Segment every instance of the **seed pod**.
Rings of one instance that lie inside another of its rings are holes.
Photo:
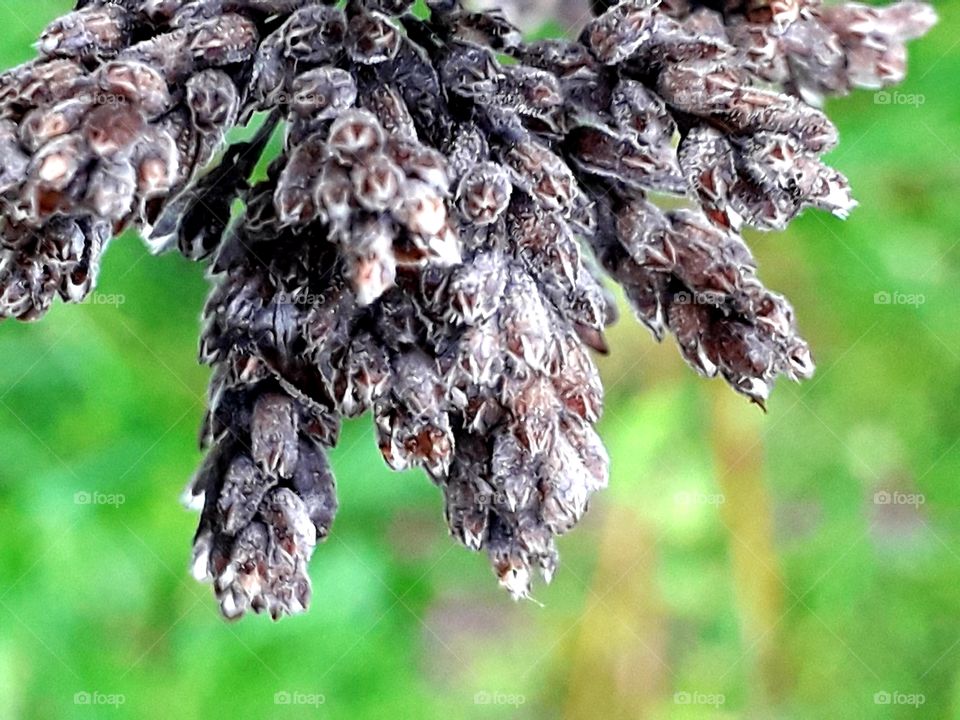
[[[583,171],[616,179],[632,187],[682,193],[685,188],[673,153],[664,152],[662,147],[642,145],[628,135],[620,135],[599,127],[580,127],[572,131],[568,137],[571,148],[572,159]]]
[[[34,109],[25,116],[20,124],[19,133],[20,144],[30,152],[35,152],[52,139],[77,130],[94,106],[94,101],[90,98],[82,97],[80,98],[70,98],[49,106]]]
[[[395,87],[388,85],[379,85],[369,90],[362,100],[363,106],[375,114],[388,136],[397,140],[417,140],[417,132],[413,118],[408,107]]]
[[[332,61],[345,40],[347,28],[346,20],[342,12],[334,8],[316,4],[311,4],[292,13],[286,21],[275,34],[276,40],[280,45],[282,55],[287,61],[318,64]]]
[[[515,185],[531,195],[547,209],[566,209],[570,207],[573,196],[577,189],[573,173],[563,161],[546,147],[530,139],[512,146],[503,153],[503,163],[510,172]]]
[[[274,197],[274,201],[280,222],[287,224],[307,224],[319,216],[320,209],[314,201],[313,185],[326,157],[321,136],[314,136],[296,148],[279,179]]]
[[[440,68],[440,75],[445,87],[458,95],[480,101],[489,100],[493,98],[504,75],[494,55],[488,48],[465,44],[453,46]]]
[[[480,225],[487,225],[495,221],[505,210],[509,202],[512,188],[507,175],[499,165],[487,162],[475,166],[464,175],[460,182],[457,194],[460,199],[461,210],[467,220]]]
[[[266,494],[276,482],[271,475],[261,472],[248,457],[241,455],[235,458],[227,469],[218,495],[217,506],[218,511],[223,517],[223,531],[230,535],[236,535],[253,521]]]
[[[298,75],[293,81],[292,92],[291,110],[301,117],[311,118],[315,121],[324,120],[336,117],[353,105],[357,97],[357,87],[351,75],[345,71],[334,67],[321,67]]]
[[[259,38],[255,24],[240,14],[225,14],[219,17],[201,23],[190,28],[187,49],[198,64],[199,68],[224,66],[243,62],[251,58],[256,49]]]
[[[251,425],[251,453],[262,471],[270,476],[288,478],[292,473],[298,461],[298,434],[297,412],[293,402],[289,397],[277,394],[263,394],[257,401],[254,407]]]
[[[98,216],[116,222],[122,220],[132,209],[137,188],[136,171],[126,158],[113,161],[109,160],[102,161],[90,172],[87,182],[86,205]]]
[[[5,193],[23,182],[29,162],[29,158],[18,143],[18,134],[16,125],[12,122],[7,120],[0,120],[0,195]]]
[[[344,164],[351,164],[355,159],[375,152],[383,148],[385,138],[383,131],[375,117],[367,111],[361,110],[352,110],[342,114],[331,126],[327,143],[331,153]]]
[[[148,65],[131,60],[117,60],[101,66],[96,73],[99,89],[103,91],[108,99],[116,98],[117,103],[127,101],[140,107],[148,118],[154,118],[170,108],[172,102],[167,84],[159,72]],[[100,99],[94,99],[102,103]]]
[[[373,212],[383,212],[393,207],[398,198],[401,186],[404,181],[403,172],[388,158],[382,154],[373,154],[364,158],[353,167],[351,174],[355,196],[360,205]]]
[[[31,109],[54,103],[67,98],[75,96],[78,92],[89,88],[90,82],[88,77],[81,66],[72,59],[52,59],[32,62],[1,75],[0,90],[0,105],[3,109],[2,117],[18,121],[23,114]]]
[[[239,100],[236,88],[227,74],[216,70],[206,70],[191,77],[186,84],[187,97],[186,103],[190,110],[194,126],[202,133],[214,133],[219,135],[235,123],[239,106]]]
[[[350,18],[347,29],[346,48],[353,62],[365,64],[375,64],[384,62],[396,56],[400,43],[400,33],[390,21],[388,17],[378,12],[360,12]]]
[[[654,0],[625,0],[611,8],[588,24],[583,32],[581,40],[591,51],[599,61],[605,64],[614,64],[620,62],[634,54],[651,36],[653,17]]]
[[[48,56],[73,57],[81,59],[103,58],[115,54],[129,42],[133,20],[128,10],[118,4],[108,3],[101,6],[89,7],[69,13],[50,24],[43,32],[37,44],[38,51]]]

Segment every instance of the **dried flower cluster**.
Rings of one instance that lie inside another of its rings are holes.
[[[328,534],[338,504],[325,450],[336,442],[341,418],[372,412],[383,457],[393,469],[422,467],[443,492],[450,531],[469,548],[487,550],[499,580],[515,598],[528,596],[534,569],[549,580],[557,564],[553,538],[577,524],[592,492],[606,485],[608,458],[595,430],[603,393],[589,349],[605,352],[604,331],[616,309],[600,278],[601,269],[622,286],[639,318],[658,339],[670,332],[690,365],[763,404],[776,377],[808,378],[814,367],[787,301],[759,283],[741,228],[780,229],[808,205],[844,216],[853,205],[845,178],[819,160],[837,141],[835,129],[816,106],[822,96],[897,82],[904,75],[904,42],[927,31],[936,17],[926,4],[824,6],[813,0],[630,0],[599,9],[577,39],[528,42],[499,12],[471,12],[452,0],[438,0],[416,15],[409,0],[349,0],[344,7],[304,0],[80,0],[77,9],[48,26],[38,43],[39,59],[0,75],[0,317],[38,318],[57,296],[78,303],[91,291],[107,240],[128,226],[138,228],[154,250],[175,248],[192,259],[212,257],[215,286],[205,308],[201,358],[214,369],[203,435],[207,456],[188,492],[203,510],[194,545],[194,573],[212,583],[226,617],[267,610],[273,616],[304,610],[311,596],[307,564],[317,542]],[[249,179],[274,129],[284,131],[284,148],[259,183]],[[225,132],[255,116],[263,125],[250,141],[224,147]],[[655,202],[662,193],[678,196],[666,211]]]

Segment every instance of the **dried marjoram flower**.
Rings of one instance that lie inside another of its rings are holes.
[[[904,41],[923,34],[936,19],[926,4],[821,6],[816,0],[630,0],[603,3],[577,39],[527,43],[499,11],[471,12],[452,0],[435,0],[426,19],[411,15],[409,0],[350,0],[341,8],[307,0],[84,0],[41,34],[38,59],[0,77],[0,317],[38,318],[57,296],[79,303],[95,284],[100,255],[111,236],[135,226],[155,251],[173,248],[196,260],[212,256],[215,284],[206,307],[200,357],[214,368],[202,441],[208,453],[187,494],[203,508],[192,563],[197,578],[210,580],[227,618],[265,609],[274,617],[306,608],[311,594],[307,565],[316,543],[329,533],[338,502],[325,450],[336,442],[341,417],[373,413],[384,460],[394,469],[422,467],[443,492],[450,531],[468,548],[487,551],[500,582],[516,598],[528,596],[535,568],[549,581],[557,564],[554,536],[573,528],[607,478],[608,457],[593,427],[602,410],[602,389],[589,350],[607,352],[603,332],[616,314],[599,269],[622,285],[639,319],[659,338],[671,332],[684,358],[704,376],[718,376],[762,406],[778,374],[799,380],[814,371],[787,300],[761,285],[741,228],[781,229],[808,205],[843,216],[854,206],[845,178],[819,160],[837,141],[836,130],[816,107],[822,96],[899,81],[904,75]],[[285,145],[261,183],[248,180],[270,134],[283,123]],[[268,115],[253,139],[220,152],[226,131],[261,111]],[[653,202],[654,192],[685,198],[686,208],[663,211]],[[244,212],[230,221],[236,200]]]

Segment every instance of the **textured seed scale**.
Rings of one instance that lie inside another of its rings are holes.
[[[325,451],[337,441],[341,418],[372,413],[383,458],[393,470],[421,467],[442,492],[450,532],[471,550],[486,550],[500,583],[516,598],[529,597],[535,571],[549,583],[558,564],[554,538],[574,527],[608,477],[608,457],[594,426],[602,412],[602,386],[589,350],[607,352],[603,329],[617,317],[605,277],[621,285],[638,318],[660,340],[670,333],[688,364],[763,405],[778,375],[806,379],[815,368],[786,299],[762,286],[741,229],[781,229],[808,206],[844,217],[854,206],[845,177],[819,160],[837,141],[837,131],[818,108],[825,96],[897,83],[905,76],[905,42],[924,34],[937,19],[929,5],[906,1],[885,8],[801,0],[628,0],[599,10],[576,39],[527,42],[499,11],[473,12],[446,0],[430,1],[427,19],[412,15],[409,0],[349,0],[343,7],[301,0],[79,0],[76,9],[48,26],[37,43],[38,59],[0,75],[0,318],[41,318],[56,297],[79,303],[92,291],[107,242],[125,228],[136,227],[154,252],[170,250],[211,263],[214,285],[204,311],[200,358],[214,368],[201,439],[207,454],[185,497],[202,510],[190,569],[211,584],[226,618],[266,611],[274,618],[306,609],[312,592],[307,565],[318,541],[329,535],[338,503]],[[282,126],[285,144],[262,181],[249,179],[272,133]],[[226,133],[261,112],[253,139],[224,148]],[[662,193],[677,196],[664,211],[653,199]]]

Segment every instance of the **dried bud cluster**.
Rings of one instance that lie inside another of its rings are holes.
[[[304,610],[310,599],[307,561],[330,529],[338,502],[324,450],[337,441],[340,419],[372,412],[384,460],[394,469],[422,467],[443,492],[449,529],[467,547],[487,550],[498,578],[514,597],[528,597],[534,569],[550,580],[556,565],[555,536],[573,528],[607,478],[608,458],[594,427],[602,409],[602,389],[589,349],[606,352],[603,330],[615,317],[615,305],[602,283],[601,269],[622,286],[637,315],[658,339],[670,332],[689,364],[763,405],[777,376],[809,377],[814,366],[785,299],[761,285],[741,228],[780,229],[809,205],[843,216],[854,206],[845,178],[819,160],[837,141],[835,129],[815,105],[821,96],[898,81],[904,73],[904,41],[922,34],[935,20],[929,6],[905,1],[887,8],[823,6],[813,0],[627,0],[600,12],[576,39],[527,43],[499,12],[471,12],[448,0],[435,0],[426,20],[409,13],[410,0],[349,0],[344,7],[305,0],[92,0],[49,26],[38,43],[41,57],[0,77],[0,316],[34,320],[48,309],[55,295],[77,303],[91,290],[107,240],[128,226],[139,229],[155,251],[174,247],[195,260],[212,256],[216,283],[206,306],[200,357],[215,368],[202,440],[209,453],[187,494],[203,508],[192,564],[198,578],[211,580],[225,616],[265,610],[274,616]],[[248,180],[269,136],[282,122],[286,142],[262,182]],[[226,131],[262,110],[267,117],[252,140],[221,149]],[[684,199],[665,211],[654,202],[661,192]]]

